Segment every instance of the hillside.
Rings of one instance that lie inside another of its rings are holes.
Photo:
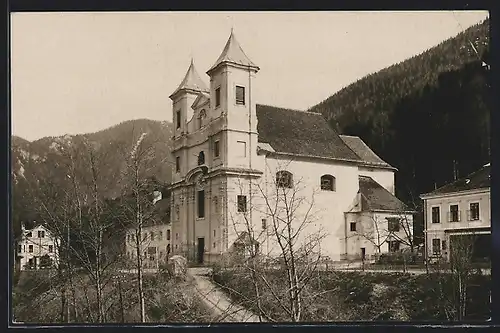
[[[454,165],[458,176],[468,174],[489,161],[489,132],[490,126],[488,100],[489,88],[487,67],[483,66],[482,61],[489,63],[489,19],[482,23],[471,27],[455,37],[447,40],[421,54],[367,76],[351,84],[309,110],[323,114],[333,128],[344,134],[360,136],[378,155],[398,169],[396,188],[398,195],[407,201],[421,193],[429,191],[452,180],[455,174]],[[472,48],[471,42],[478,52],[479,57]]]
[[[28,209],[33,206],[30,200],[28,182],[38,179],[45,181],[56,189],[63,188],[68,185],[67,179],[68,175],[68,151],[73,150],[79,172],[88,172],[88,166],[84,142],[88,142],[94,147],[98,161],[99,177],[99,188],[103,189],[105,197],[115,198],[121,195],[123,187],[121,181],[126,165],[126,154],[130,154],[138,139],[143,133],[147,133],[144,142],[153,147],[153,157],[148,165],[147,175],[153,176],[160,182],[167,183],[171,180],[170,144],[172,133],[172,123],[140,119],[123,122],[117,125],[98,132],[81,135],[68,135],[57,137],[47,137],[31,142],[13,135],[11,142],[13,216],[14,226],[18,225],[20,220],[29,219],[34,215]]]

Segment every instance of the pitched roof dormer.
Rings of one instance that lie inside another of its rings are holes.
[[[260,69],[256,64],[251,61],[245,53],[236,39],[232,29],[230,36],[221,54],[215,63],[207,72],[208,75],[221,65],[224,64],[232,64],[234,65],[252,69],[252,70],[257,71]]]
[[[195,68],[193,58],[184,78],[178,87],[170,96],[169,96],[172,100],[175,95],[181,91],[186,91],[195,93],[204,92],[209,92],[209,90],[203,81]]]

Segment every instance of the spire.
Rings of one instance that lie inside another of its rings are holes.
[[[230,63],[240,65],[247,67],[251,67],[255,70],[259,70],[259,67],[250,60],[244,52],[235,37],[234,32],[232,27],[231,29],[231,33],[229,38],[221,54],[215,63],[207,72],[208,74],[221,64],[224,63]]]
[[[189,67],[184,78],[181,83],[178,87],[170,96],[170,98],[177,93],[182,90],[189,90],[199,92],[209,92],[209,90],[205,84],[196,70],[194,64],[194,60],[195,59],[191,58],[191,62]]]

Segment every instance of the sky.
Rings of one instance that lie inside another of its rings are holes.
[[[351,83],[367,75],[418,54],[469,27],[484,20],[489,14],[485,11],[441,11],[437,12],[171,12],[11,13],[11,112],[12,134],[32,141],[43,137],[96,132],[130,119],[172,120],[172,103],[168,96],[179,86],[193,57],[196,68],[208,86],[209,78],[205,73],[220,55],[233,27],[236,38],[249,58],[260,67],[254,86],[254,97],[257,103],[304,110],[320,102]]]

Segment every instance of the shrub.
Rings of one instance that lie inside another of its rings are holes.
[[[416,275],[401,273],[380,273],[333,271],[329,272],[318,272],[304,292],[303,298],[312,302],[303,308],[303,321],[368,320],[450,320],[450,304],[453,305],[450,295],[454,293],[451,275],[437,273]],[[255,301],[255,294],[248,271],[241,269],[220,269],[214,271],[213,279],[226,288],[225,290],[233,300],[242,303],[257,312]],[[487,318],[489,314],[489,276],[476,276],[471,283],[469,295],[469,319]],[[261,300],[263,308],[273,314],[273,320],[287,320],[287,315],[265,286],[261,284],[262,295]],[[283,295],[286,291],[285,277],[282,271],[276,270],[266,271],[269,280],[278,295]],[[327,290],[334,290],[313,299],[308,297]]]

